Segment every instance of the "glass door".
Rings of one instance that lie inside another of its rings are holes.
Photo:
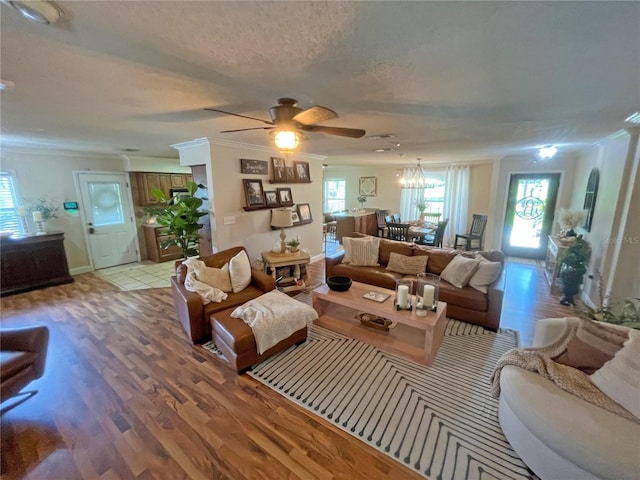
[[[548,240],[548,236],[551,232],[559,182],[560,174],[512,174],[510,182],[505,217],[502,241],[502,249],[505,254],[511,256],[541,259],[545,257]]]

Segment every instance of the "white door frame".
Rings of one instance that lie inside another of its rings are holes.
[[[131,185],[131,180],[129,172],[121,171],[95,171],[89,170],[75,171],[74,169],[73,173],[76,192],[76,198],[82,199],[82,195],[80,185],[80,174],[103,175],[125,175],[127,189],[123,194],[123,198],[127,203],[128,213],[133,220],[135,225],[134,232],[136,242],[139,245],[138,231],[134,208]],[[95,269],[87,225],[88,221],[85,212],[86,210],[84,205],[79,209],[80,217],[82,224],[81,226],[83,234],[91,271],[95,271]],[[137,248],[136,261],[141,262],[140,250],[141,249]]]

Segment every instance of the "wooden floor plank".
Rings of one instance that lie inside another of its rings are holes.
[[[14,327],[37,324],[49,325],[51,333],[46,375],[30,386],[40,390],[36,396],[2,416],[1,479],[107,479],[113,478],[164,479],[281,479],[285,478],[406,479],[420,478],[404,466],[293,403],[247,375],[238,376],[220,358],[189,342],[176,317],[169,288],[123,292],[93,274],[76,275],[74,283],[1,298],[1,326]],[[536,320],[547,317],[570,315],[570,310],[558,304],[559,298],[550,294],[540,267],[510,263],[507,267],[507,291],[503,307],[502,326],[521,330],[523,345],[530,341]],[[324,262],[316,262],[308,266],[308,285],[324,282]]]

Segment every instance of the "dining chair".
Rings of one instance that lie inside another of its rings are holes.
[[[401,218],[399,213],[395,213],[394,215],[393,213],[393,218],[395,223],[401,223]]]
[[[424,218],[424,222],[432,224],[438,224],[440,220],[441,214],[442,213],[431,213],[427,212],[429,213],[424,213],[422,214],[422,218]]]
[[[334,218],[330,213],[324,212],[323,232],[326,236],[325,239],[328,238],[335,241],[336,226],[337,228],[337,222]]]
[[[386,237],[387,224],[388,210],[376,210],[377,226],[377,237]]]
[[[388,223],[394,223],[394,219],[392,215],[386,215],[385,217],[385,221]]]
[[[473,218],[471,228],[468,233],[460,234],[456,234],[455,237],[454,248],[457,249],[459,244],[459,238],[464,241],[461,245],[465,247],[465,250],[482,250],[483,248],[484,235],[487,222],[487,216],[485,215],[473,214]],[[474,246],[473,242],[477,242]]]
[[[446,219],[440,222],[439,221],[435,232],[433,236],[427,236],[425,240],[424,244],[429,246],[442,247],[444,234],[449,221],[449,219]]]
[[[409,241],[409,232],[410,224],[398,223],[391,223],[387,222],[387,238],[389,239],[403,241]]]

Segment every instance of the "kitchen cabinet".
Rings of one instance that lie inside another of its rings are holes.
[[[377,236],[377,219],[375,211],[363,211],[365,212],[349,213],[343,213],[333,214],[333,216],[336,221],[336,239],[342,244],[342,237],[346,236],[349,237],[355,232],[361,233],[373,236]]]
[[[186,174],[164,173],[142,172],[137,174],[138,178],[138,187],[140,194],[139,200],[142,206],[151,205],[159,205],[162,203],[156,199],[152,192],[156,188],[163,192],[168,199],[172,188],[186,188],[188,182],[192,182],[192,174]]]
[[[171,237],[167,232],[166,228],[162,227],[146,226],[146,224],[143,228],[148,259],[154,262],[159,263],[183,258],[182,251],[178,246],[171,246],[167,248],[162,248],[162,243],[170,239]]]
[[[0,291],[2,295],[73,282],[73,278],[70,274],[63,242],[64,238],[64,232],[53,232],[42,235],[2,238],[0,247],[1,261]]]

